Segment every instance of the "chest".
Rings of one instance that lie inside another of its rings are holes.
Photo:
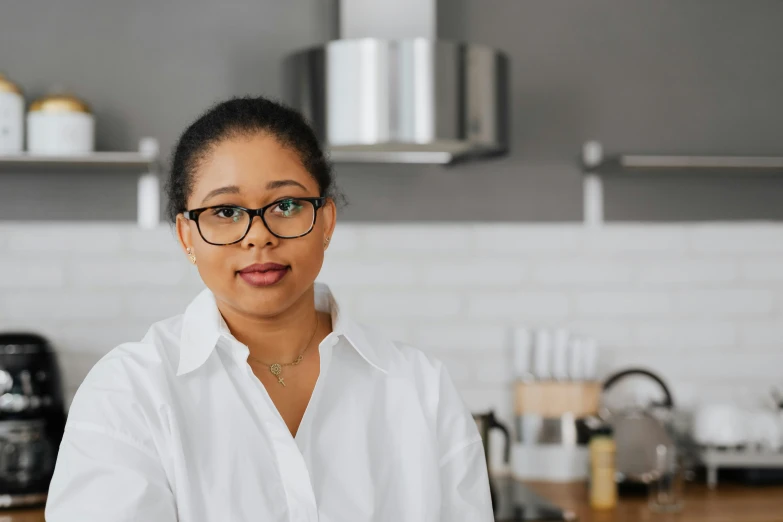
[[[320,373],[320,355],[316,351],[311,356],[303,360],[301,364],[294,366],[271,367],[263,364],[250,364],[253,373],[260,383],[291,434],[295,436],[309,404]]]
[[[279,411],[269,385],[260,383],[252,373],[245,376],[224,373],[212,377],[198,393],[180,399],[184,405],[171,413],[170,459],[166,467],[175,491],[181,521],[258,519],[260,513],[268,515],[264,520],[284,521],[379,520],[378,512],[396,513],[406,520],[433,519],[421,513],[435,508],[437,497],[428,489],[438,482],[438,452],[431,426],[423,412],[414,391],[404,383],[387,379],[367,369],[351,371],[350,363],[347,368],[332,367],[318,377],[299,420],[297,435],[293,437],[283,411]],[[302,402],[279,399],[280,408],[302,408]]]

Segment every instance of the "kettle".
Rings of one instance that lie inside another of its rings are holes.
[[[482,440],[488,469],[489,467],[490,443],[489,433],[494,429],[498,429],[503,433],[505,438],[504,451],[504,462],[508,463],[510,460],[511,441],[509,432],[505,425],[498,421],[493,411],[491,410],[482,414],[472,414],[477,426]],[[497,509],[495,489],[492,483],[492,478],[490,475],[490,492],[492,500],[493,509]]]
[[[653,402],[644,407],[633,407],[611,412],[604,412],[605,419],[612,426],[617,447],[616,460],[618,482],[626,490],[642,489],[655,477],[657,462],[656,458],[658,445],[663,445],[669,448],[676,445],[669,422],[674,406],[672,395],[662,379],[650,371],[638,368],[633,368],[613,374],[603,384],[604,395],[618,382],[632,376],[641,376],[655,382],[662,392],[663,400],[659,402]]]

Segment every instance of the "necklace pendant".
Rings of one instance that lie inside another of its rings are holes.
[[[278,382],[284,387],[286,387],[286,385],[282,376],[278,376]]]
[[[282,368],[280,364],[276,363],[270,366],[270,371],[273,375],[278,376],[281,374]]]

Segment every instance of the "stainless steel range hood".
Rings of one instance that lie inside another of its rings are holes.
[[[436,0],[340,0],[341,38],[319,47],[301,51],[288,58],[285,65],[285,100],[309,119],[335,162],[446,163],[466,157],[503,154],[508,144],[507,59],[502,53],[485,46],[437,40],[435,36]]]

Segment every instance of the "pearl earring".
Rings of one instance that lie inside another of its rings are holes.
[[[189,258],[192,264],[196,265],[196,258],[194,254],[193,253],[191,248],[187,248],[187,251],[186,249]]]

